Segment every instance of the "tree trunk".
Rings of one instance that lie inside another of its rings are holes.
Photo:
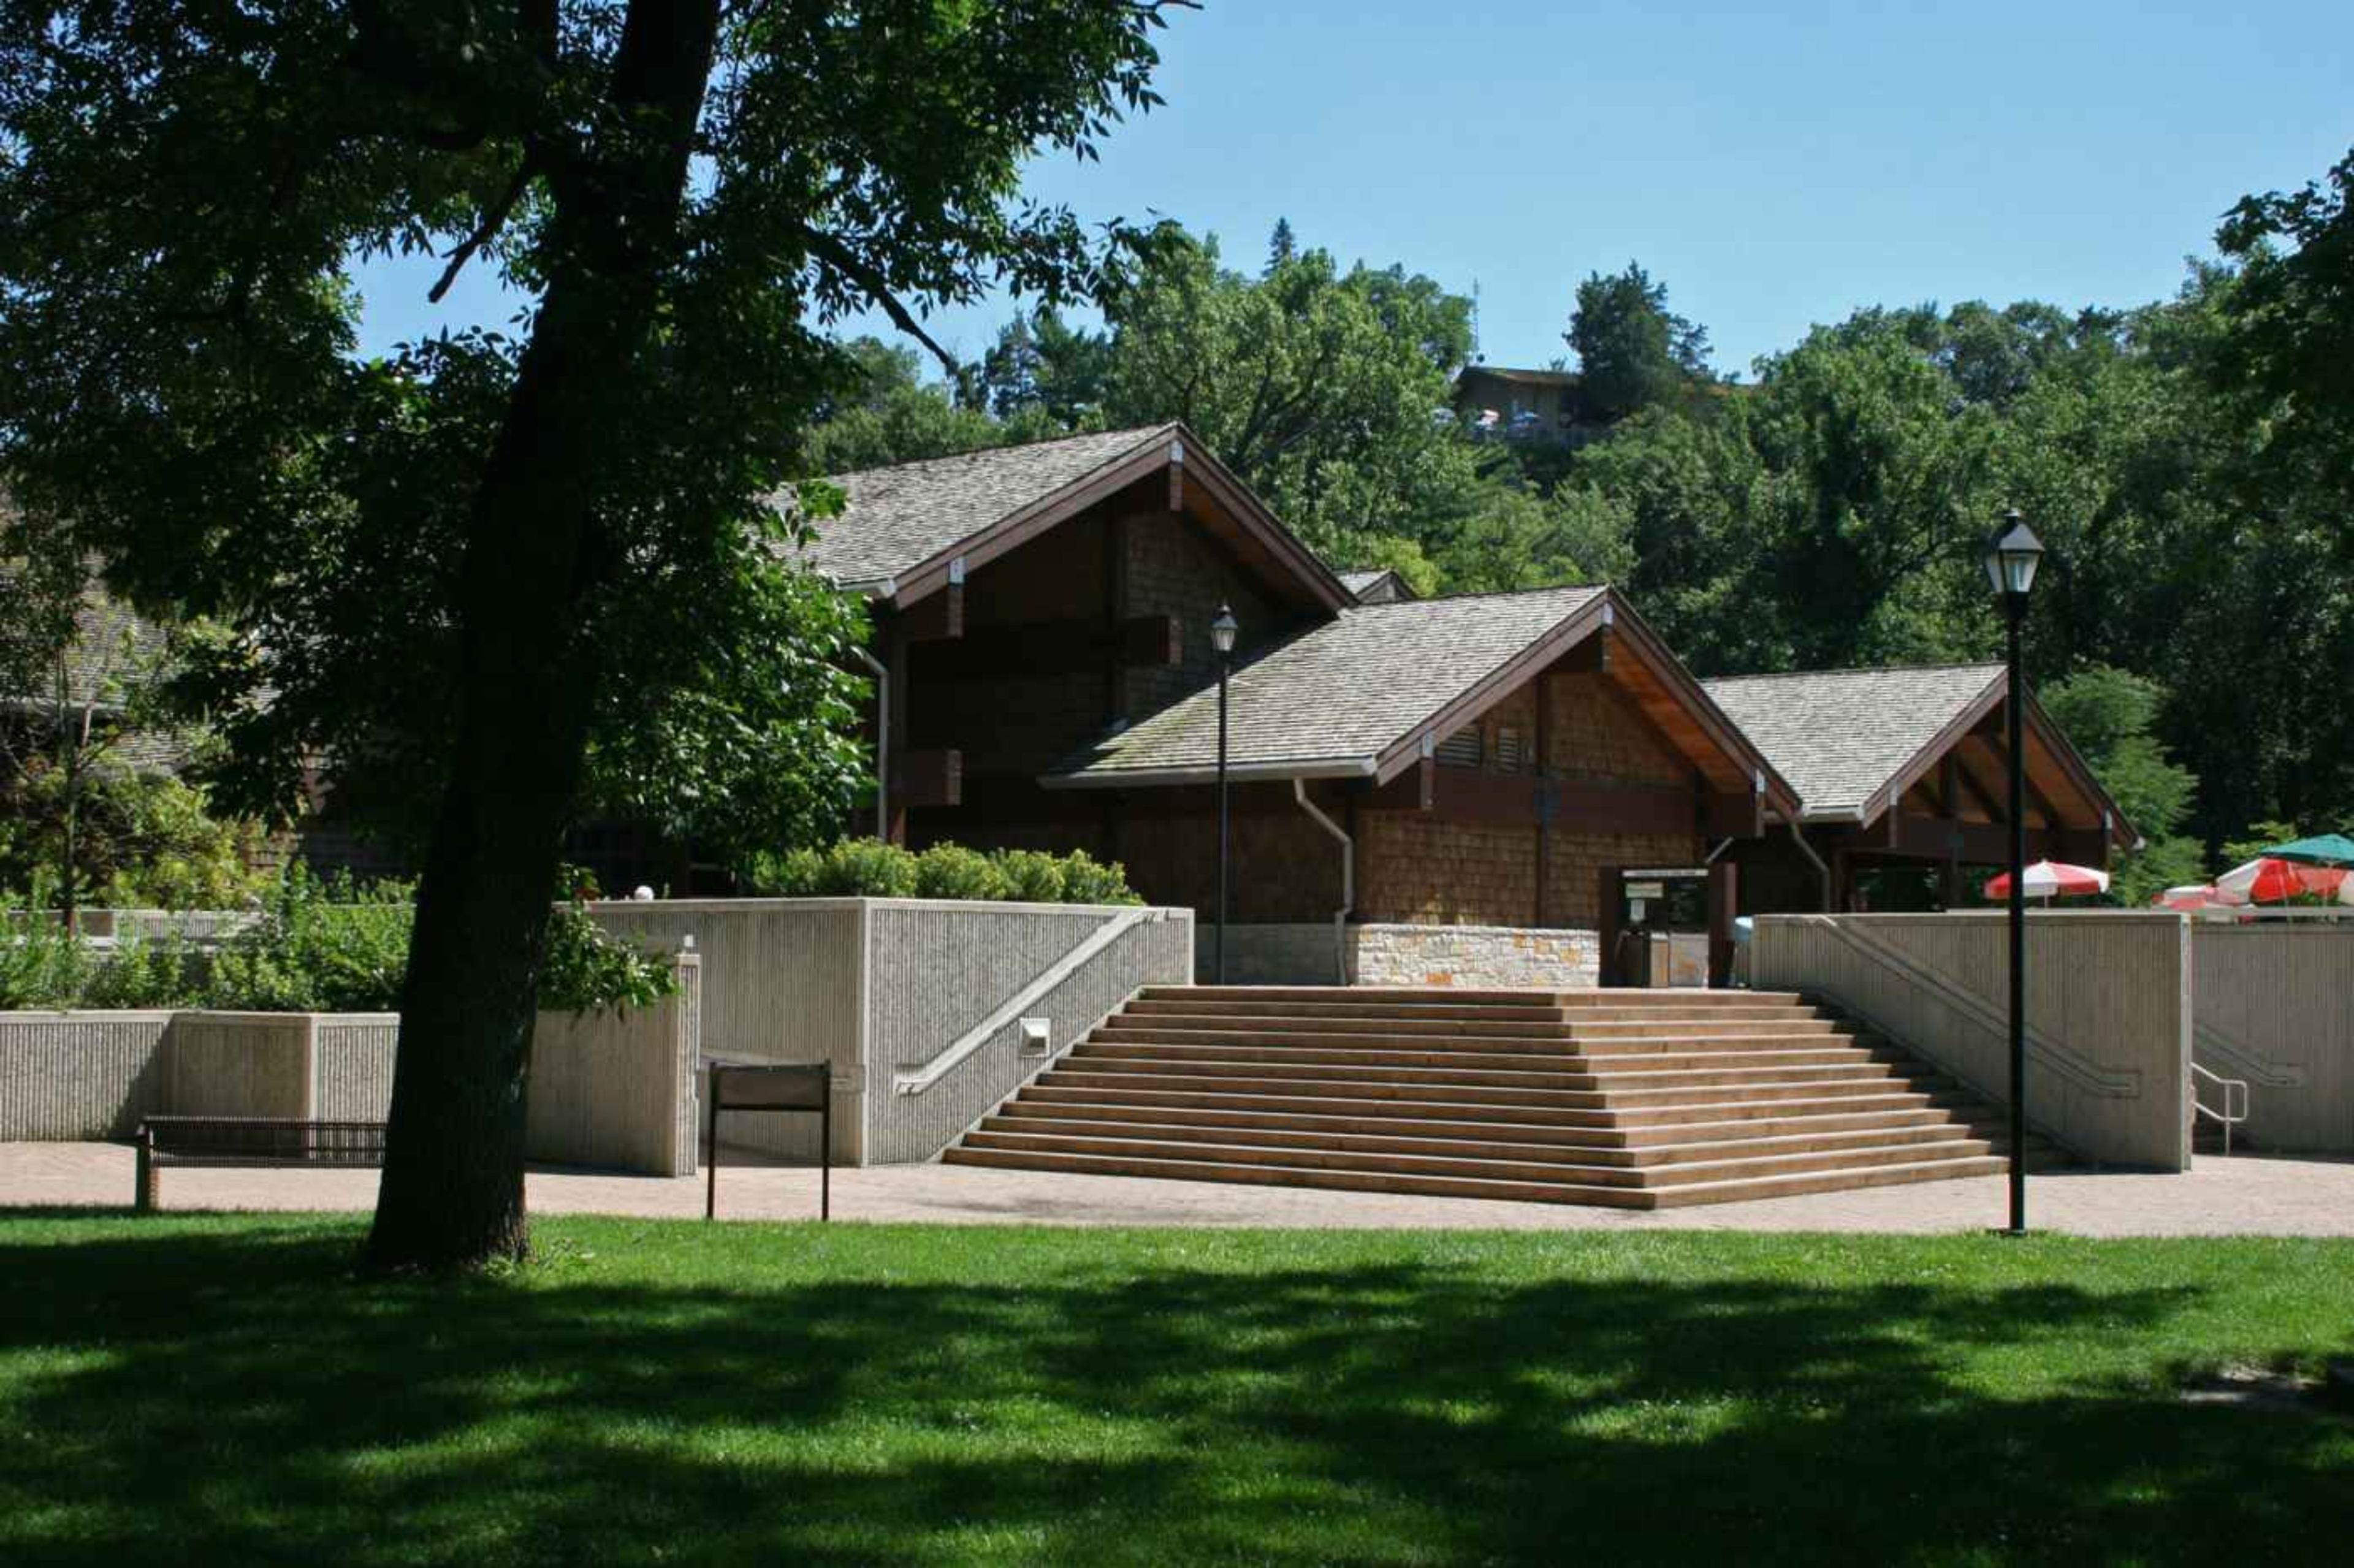
[[[712,62],[718,0],[634,0],[625,19],[611,90],[622,132],[559,164],[548,176],[556,200],[546,293],[472,512],[459,594],[462,635],[453,762],[429,851],[404,987],[387,1156],[367,1260],[384,1269],[469,1267],[525,1254],[524,1125],[531,1036],[561,836],[574,805],[596,683],[593,641],[581,630],[603,552],[600,475],[625,440],[617,392],[640,373],[659,301],[658,271],[677,235],[692,133]]]

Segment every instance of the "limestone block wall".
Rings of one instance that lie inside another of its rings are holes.
[[[1352,927],[1352,981],[1363,986],[1455,986],[1468,988],[1586,989],[1598,985],[1598,940],[1592,929],[1375,924]]]

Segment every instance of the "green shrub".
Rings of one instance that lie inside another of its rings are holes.
[[[843,840],[824,850],[805,849],[755,854],[741,870],[748,890],[758,895],[783,897],[859,896],[1128,905],[1143,902],[1127,885],[1124,868],[1117,863],[1106,864],[1079,851],[1064,857],[1029,850],[1002,850],[987,855],[952,842],[936,845],[918,855],[874,838]]]
[[[917,860],[917,896],[928,898],[957,900],[1002,900],[1009,895],[1006,877],[987,855],[954,843],[941,843],[927,849]]]
[[[230,938],[214,956],[204,1006],[239,1011],[384,1012],[398,1009],[414,915],[412,886],[394,880],[362,885],[342,872],[323,880],[298,862],[288,867],[268,896],[260,920]]]
[[[1056,903],[1064,901],[1066,879],[1063,862],[1050,854],[1035,851],[1008,850],[998,852],[991,857],[1006,887],[1005,897],[1021,902]]]
[[[32,876],[30,895],[23,901],[0,898],[0,1010],[62,1008],[75,1005],[95,966],[95,956],[86,945],[69,935],[61,920],[47,908],[54,897],[54,886],[46,874],[37,871]]]
[[[1124,865],[1118,862],[1108,863],[1097,862],[1083,851],[1076,851],[1065,860],[1063,867],[1063,901],[1075,904],[1108,905],[1141,905],[1144,900],[1127,885]]]
[[[578,902],[567,902],[557,908],[549,930],[547,953],[539,988],[540,1009],[578,1012],[649,1006],[679,990],[676,972],[665,958],[603,931]]]

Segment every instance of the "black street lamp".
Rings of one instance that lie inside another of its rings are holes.
[[[2007,626],[2007,722],[2009,826],[2009,1234],[2027,1234],[2025,1168],[2026,1125],[2025,976],[2025,867],[2024,689],[2020,628],[2043,547],[2016,509],[2006,511],[1988,546],[1985,563],[1991,584],[2004,604]]]
[[[1218,721],[1216,778],[1218,832],[1218,863],[1214,983],[1223,985],[1225,980],[1225,938],[1228,911],[1230,850],[1227,774],[1229,675],[1239,626],[1229,606],[1222,604],[1211,625],[1211,638],[1218,666]]]

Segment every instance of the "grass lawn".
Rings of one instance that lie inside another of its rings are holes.
[[[491,1281],[374,1285],[349,1275],[359,1221],[306,1217],[111,1217],[0,1213],[0,1563],[843,1563],[2121,1562],[2348,1562],[2354,1553],[2354,1421],[2339,1414],[2181,1404],[2185,1371],[2238,1364],[2311,1366],[2354,1350],[2354,1245],[2317,1241],[2084,1241],[1679,1234],[1244,1233],[726,1224],[547,1218],[535,1266]]]

